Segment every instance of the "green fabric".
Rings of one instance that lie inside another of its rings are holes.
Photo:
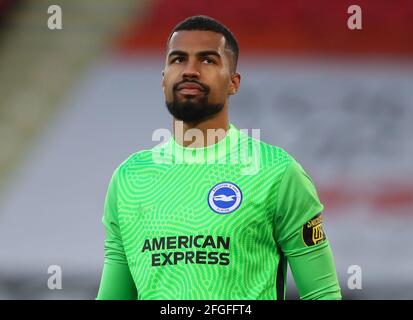
[[[327,240],[326,245],[318,246],[315,250],[307,252],[303,254],[295,256],[289,256],[288,261],[301,299],[308,300],[337,300],[341,299],[341,295],[340,288],[335,270],[335,267],[332,252]]]
[[[98,300],[133,300],[137,299],[137,293],[136,288],[131,275],[129,268],[127,264],[105,263],[103,269],[101,282],[99,290],[97,297]]]
[[[109,184],[102,221],[106,229],[105,252],[105,264],[98,299],[276,299],[285,297],[286,256],[289,262],[302,298],[337,298],[340,292],[333,261],[328,241],[324,240],[314,243],[305,243],[303,236],[303,226],[323,210],[312,181],[299,164],[284,150],[252,138],[231,124],[226,137],[217,143],[204,148],[183,148],[172,138],[150,150],[143,150],[132,155],[116,169]],[[219,183],[238,187],[241,192],[227,199],[217,192],[217,198],[212,201],[210,195],[214,195],[214,186],[223,186]],[[235,210],[227,213],[213,211],[232,203],[238,204]],[[219,208],[213,206],[219,202]]]

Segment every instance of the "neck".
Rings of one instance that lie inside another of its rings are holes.
[[[199,123],[190,123],[181,121],[174,118],[173,121],[173,129],[175,141],[179,144],[185,147],[205,147],[216,143],[225,137],[229,128],[228,112],[223,112],[215,117]]]

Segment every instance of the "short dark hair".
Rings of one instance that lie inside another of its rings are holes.
[[[181,31],[210,31],[218,33],[223,35],[226,41],[226,47],[233,53],[234,59],[234,71],[236,70],[238,59],[239,52],[239,48],[238,43],[235,37],[229,29],[224,25],[218,21],[210,17],[203,15],[198,15],[196,16],[192,16],[187,18],[181,22],[177,24],[171,32],[168,38],[167,44],[169,45],[169,42],[174,32]]]

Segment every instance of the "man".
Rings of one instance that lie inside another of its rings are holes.
[[[176,26],[169,37],[162,85],[167,107],[174,120],[174,135],[165,143],[133,154],[115,170],[108,188],[103,219],[106,232],[104,268],[97,299],[285,299],[286,267],[289,262],[301,299],[341,299],[331,248],[322,228],[322,206],[310,178],[296,161],[284,150],[252,138],[228,122],[228,98],[239,90],[240,76],[237,72],[238,44],[231,32],[216,20],[203,16],[195,16],[187,19]],[[253,155],[253,161],[245,161],[245,154]],[[210,132],[216,129],[216,134],[212,139]]]

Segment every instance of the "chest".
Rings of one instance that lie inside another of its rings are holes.
[[[201,235],[205,237],[229,237],[235,241],[256,241],[264,231],[271,235],[271,213],[274,205],[272,197],[270,176],[264,171],[254,176],[242,174],[242,167],[221,165],[207,166],[182,165],[157,169],[145,170],[134,176],[129,176],[128,187],[120,196],[118,217],[125,248],[137,248],[145,243],[149,239],[173,237],[185,237]]]

